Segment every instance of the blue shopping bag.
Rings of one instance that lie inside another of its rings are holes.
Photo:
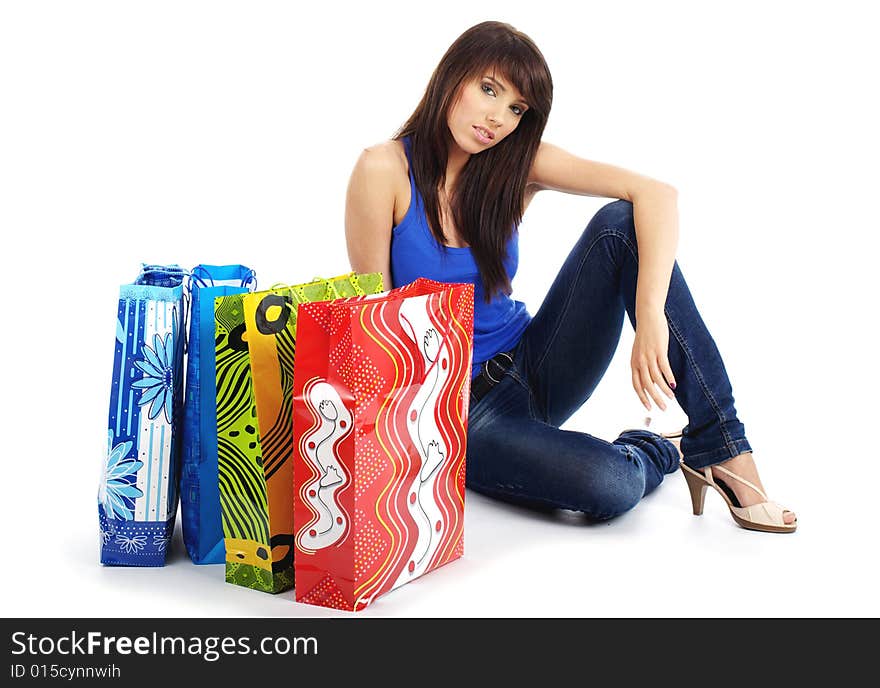
[[[192,561],[197,564],[225,563],[225,552],[218,482],[218,448],[216,414],[215,338],[214,301],[216,297],[253,291],[256,287],[256,276],[254,270],[242,265],[197,265],[191,272],[192,314],[189,337],[183,436],[183,449],[181,483],[181,506],[184,543]]]
[[[117,314],[115,352],[109,411],[108,446],[98,497],[100,536],[100,560],[102,564],[129,566],[163,566],[174,527],[178,497],[177,491],[180,416],[182,409],[186,271],[176,265],[144,265],[134,283],[121,286]]]

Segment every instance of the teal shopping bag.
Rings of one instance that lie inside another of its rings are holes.
[[[191,281],[192,313],[188,345],[181,482],[181,508],[184,543],[191,560],[197,564],[219,564],[225,562],[225,552],[218,484],[218,460],[216,402],[214,298],[227,295],[245,293],[256,289],[256,278],[254,270],[242,265],[199,265],[193,268]]]

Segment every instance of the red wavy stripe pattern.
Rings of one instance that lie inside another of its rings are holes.
[[[358,610],[394,585],[409,562],[419,534],[407,504],[411,486],[421,468],[421,456],[409,437],[407,413],[426,374],[421,353],[398,323],[403,296],[428,296],[425,304],[430,321],[444,339],[449,355],[451,373],[440,390],[433,414],[448,453],[434,480],[433,496],[441,511],[442,535],[427,568],[427,572],[463,555],[464,476],[473,328],[473,285],[443,284],[421,279],[389,294],[389,298],[366,300],[362,297],[301,306],[294,393],[297,410],[294,423],[296,483],[315,473],[304,470],[303,438],[318,421],[301,411],[305,377],[323,371],[342,397],[351,399],[356,431],[350,434],[351,443],[339,446],[341,461],[354,479],[340,496],[344,510],[357,516],[340,546],[345,552],[305,552],[296,544],[296,600]],[[328,365],[328,352],[341,337],[351,337],[351,356]],[[321,329],[326,341],[306,358],[301,357],[312,329]],[[302,493],[297,493],[295,532],[300,532],[302,521],[317,517],[305,507]],[[370,470],[358,472],[356,456],[369,457],[360,464]],[[329,580],[334,581],[332,596],[327,595]],[[314,317],[303,317],[314,309]]]

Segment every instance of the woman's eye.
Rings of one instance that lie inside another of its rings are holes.
[[[495,96],[494,89],[489,85],[485,83],[480,85],[484,92],[490,95]],[[511,106],[511,108],[518,117],[524,115],[524,110],[518,106]]]

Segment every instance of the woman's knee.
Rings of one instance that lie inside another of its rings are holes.
[[[466,482],[467,488],[491,497],[535,508],[546,509],[556,508],[582,512],[592,519],[605,520],[621,515],[636,506],[644,493],[644,480],[639,480],[638,474],[593,476],[588,478],[583,476],[570,476],[564,488],[546,491],[535,485],[524,485],[517,482],[494,482],[472,468],[468,468]]]
[[[598,210],[587,225],[578,243],[579,248],[584,251],[592,250],[599,245],[604,247],[612,261],[616,264],[631,257],[637,260],[638,253],[632,202],[619,200],[607,204]]]
[[[587,514],[599,520],[607,520],[623,514],[636,506],[641,498],[643,489],[633,484],[616,486],[613,490],[597,495],[592,495],[581,510]]]
[[[644,494],[645,483],[643,474],[628,465],[620,470],[611,470],[598,474],[584,476],[578,491],[578,497],[575,508],[596,519],[605,520],[623,514],[636,506]]]
[[[616,200],[603,206],[597,211],[588,224],[587,229],[598,232],[605,230],[613,230],[627,234],[634,233],[634,211],[633,204],[626,200]]]

